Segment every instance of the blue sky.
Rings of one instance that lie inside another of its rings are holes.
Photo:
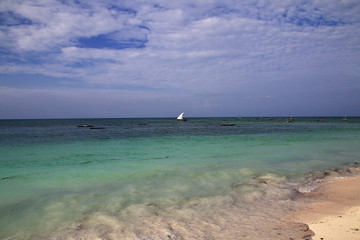
[[[360,0],[280,0],[266,1],[244,0],[202,0],[196,1],[140,0],[106,1],[2,0],[0,4],[0,118],[59,118],[104,117],[174,117],[184,111],[187,116],[289,116],[360,115]]]

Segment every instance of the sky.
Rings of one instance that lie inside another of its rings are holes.
[[[360,0],[354,0],[190,0],[106,0],[100,1],[72,0],[0,0],[0,119],[25,118],[39,118],[176,117],[182,112],[188,117],[249,116],[329,116],[360,115]]]

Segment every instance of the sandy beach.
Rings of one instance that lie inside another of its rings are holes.
[[[339,178],[324,182],[323,184],[310,193],[305,194],[305,201],[308,205],[307,209],[297,214],[298,221],[308,224],[310,229],[316,234],[311,238],[314,240],[356,240],[360,239],[360,176],[347,178]]]

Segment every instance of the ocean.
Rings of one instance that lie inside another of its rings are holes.
[[[57,119],[35,120],[0,120],[0,239],[232,239],[231,235],[221,235],[221,229],[228,227],[235,231],[231,224],[242,224],[243,239],[255,239],[262,233],[253,226],[265,219],[279,218],[284,212],[297,207],[291,200],[301,185],[308,181],[309,175],[314,176],[332,171],[330,175],[335,176],[352,172],[339,170],[358,164],[360,153],[360,117],[349,117],[346,122],[339,117],[296,117],[292,123],[283,118],[190,118],[184,123],[171,118],[137,119]],[[304,188],[309,191],[315,186],[310,184]]]

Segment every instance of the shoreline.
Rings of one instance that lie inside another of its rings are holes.
[[[314,233],[313,240],[351,240],[360,239],[360,176],[353,176],[351,177],[340,177],[325,181],[322,183],[314,190],[308,193],[303,193],[302,200],[305,205],[305,209],[296,212],[292,218],[299,222],[307,224]]]
[[[262,239],[277,240],[281,239],[304,240],[351,240],[360,239],[360,189],[356,189],[360,182],[359,167],[350,166],[347,168],[327,170],[322,172],[316,172],[305,178],[303,183],[296,186],[282,178],[278,178],[273,175],[265,175],[248,184],[235,186],[241,188],[252,186],[257,190],[242,196],[236,195],[217,196],[206,198],[189,198],[176,205],[163,209],[158,208],[154,205],[142,206],[133,206],[124,212],[129,216],[135,213],[144,211],[148,208],[154,208],[153,214],[142,217],[133,222],[123,222],[120,216],[98,213],[89,216],[66,230],[53,235],[48,239],[64,240],[99,239],[153,240],[168,239],[172,240],[219,239],[240,239],[253,240]],[[298,189],[311,189],[307,192],[303,192]]]
[[[291,181],[287,178],[272,174],[250,177],[248,182],[233,184],[231,194],[202,197],[186,198],[176,204],[163,208],[155,202],[146,204],[133,204],[120,211],[94,211],[77,219],[46,235],[37,234],[29,235],[25,232],[20,232],[14,237],[18,239],[42,239],[65,240],[96,239],[153,240],[167,239],[174,240],[234,239],[255,240],[259,239],[278,240],[327,240],[336,239],[345,240],[360,239],[360,187],[359,163],[348,163],[344,168],[333,169],[311,173],[300,181]]]

